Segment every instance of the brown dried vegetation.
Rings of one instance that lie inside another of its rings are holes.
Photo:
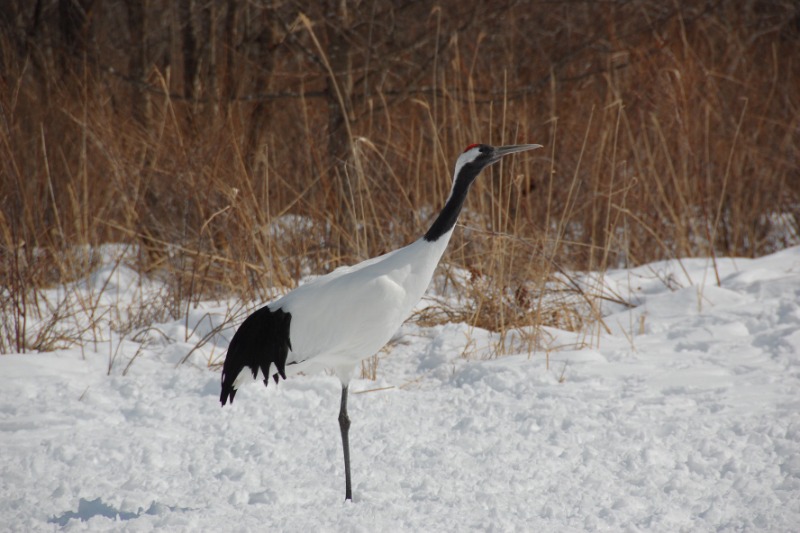
[[[146,3],[87,0],[11,0],[0,16],[0,280],[3,316],[21,320],[36,288],[82,277],[93,268],[92,247],[109,242],[129,244],[138,252],[137,269],[166,277],[180,300],[227,296],[259,300],[273,287],[290,287],[305,273],[318,273],[398,247],[420,236],[447,195],[454,158],[469,143],[539,142],[545,149],[507,160],[477,181],[446,259],[445,282],[463,296],[464,308],[444,312],[494,330],[545,323],[575,328],[596,317],[560,306],[553,273],[634,265],[661,258],[718,254],[754,256],[776,250],[797,237],[800,224],[800,9],[795,1],[777,1],[455,2],[325,0],[320,2],[153,0]],[[451,267],[467,268],[470,277],[449,276]],[[566,294],[583,298],[575,288],[560,282]]]

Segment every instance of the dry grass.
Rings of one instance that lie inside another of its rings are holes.
[[[218,61],[200,69],[190,92],[184,82],[179,50],[172,44],[172,64],[148,63],[142,82],[123,74],[130,66],[110,31],[95,26],[92,49],[78,57],[45,40],[15,40],[15,32],[0,34],[4,74],[0,94],[0,311],[7,323],[0,339],[0,352],[46,349],[59,343],[52,327],[44,338],[32,338],[26,330],[42,288],[82,278],[96,267],[91,250],[105,242],[121,243],[136,252],[132,267],[164,279],[169,289],[162,306],[172,318],[184,317],[193,301],[226,296],[263,300],[301,278],[387,251],[419,237],[449,192],[452,161],[469,142],[545,144],[545,149],[505,161],[477,181],[446,257],[441,289],[456,291],[462,304],[434,306],[420,321],[462,320],[498,332],[546,324],[578,330],[599,319],[595,300],[566,281],[567,271],[612,269],[668,257],[765,254],[800,234],[799,73],[800,13],[794,2],[661,2],[639,0],[614,4],[509,4],[481,27],[459,8],[425,11],[418,24],[431,38],[397,52],[379,80],[367,62],[379,60],[355,45],[344,64],[326,55],[337,21],[309,18],[272,35],[270,51],[254,58],[246,48],[227,49],[212,39]],[[333,112],[324,87],[335,79],[347,129],[331,132]],[[356,5],[349,14],[352,43],[360,35],[352,20],[369,19]],[[394,74],[426,58],[413,80]],[[99,21],[122,8],[112,3],[95,15]],[[155,3],[154,16],[171,13],[169,3]],[[344,155],[332,152],[333,139],[347,147]],[[325,61],[310,62],[297,51],[303,50]],[[239,88],[225,99],[224,87]],[[469,276],[449,276],[453,268]]]

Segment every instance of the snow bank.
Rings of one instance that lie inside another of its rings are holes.
[[[200,337],[213,333],[227,309],[210,303],[193,310],[189,320],[151,324],[144,335],[110,335],[106,342],[48,353],[0,356],[0,455],[0,525],[11,531],[55,530],[288,531],[461,531],[469,529],[505,531],[682,531],[800,531],[800,247],[755,260],[721,259],[716,266],[706,259],[656,263],[628,271],[606,272],[602,284],[637,306],[606,305],[604,321],[610,332],[586,338],[588,347],[578,350],[574,333],[549,331],[572,349],[481,360],[480,351],[491,342],[491,334],[456,323],[424,329],[407,323],[379,365],[378,382],[354,381],[350,405],[354,502],[343,503],[344,481],[337,419],[339,384],[327,375],[302,376],[271,387],[249,386],[240,391],[233,406],[219,409],[219,373],[207,369],[206,362],[222,353],[228,334],[214,336],[183,365],[177,365]],[[116,282],[115,298],[137,298],[135,273],[117,269],[86,280],[90,287]]]

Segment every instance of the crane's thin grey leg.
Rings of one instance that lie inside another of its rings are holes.
[[[349,436],[350,420],[347,413],[347,407],[348,385],[342,385],[341,406],[339,416],[339,422],[341,433],[344,457],[346,482],[346,491],[345,500],[352,500],[350,466],[349,441]]]

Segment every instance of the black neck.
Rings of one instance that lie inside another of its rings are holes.
[[[423,238],[429,242],[434,242],[447,233],[453,228],[461,211],[470,186],[485,165],[473,162],[464,165],[457,176],[450,196],[439,214]]]

